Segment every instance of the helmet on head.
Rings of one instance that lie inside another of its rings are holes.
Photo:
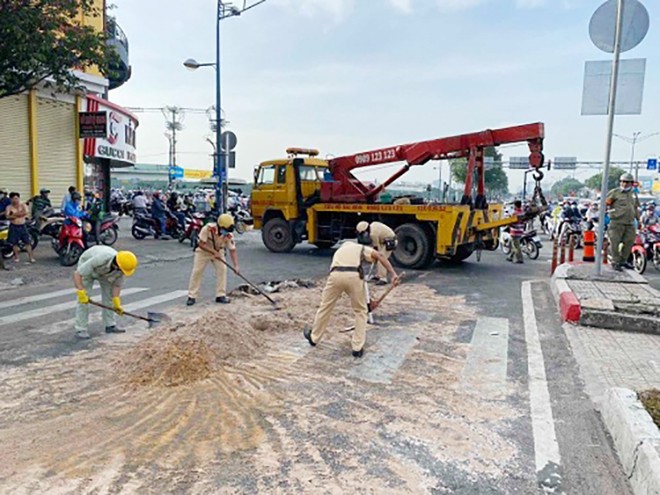
[[[133,275],[138,265],[138,260],[134,253],[130,251],[119,251],[115,259],[118,267],[125,276],[129,277]]]
[[[362,221],[358,223],[356,227],[356,231],[358,234],[363,232],[368,231],[370,226],[368,222],[364,221]]]
[[[71,194],[71,200],[73,201],[77,201],[81,200],[81,196],[79,192],[75,191],[72,193]]]
[[[232,216],[230,214],[224,213],[219,216],[217,222],[219,226],[223,229],[228,230],[233,230],[234,224],[234,220]]]
[[[629,173],[623,173],[620,178],[620,182],[634,182],[634,180],[633,176]]]

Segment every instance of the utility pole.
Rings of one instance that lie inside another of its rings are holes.
[[[631,155],[629,173],[633,175],[633,166],[635,170],[635,181],[638,181],[639,169],[639,162],[635,163],[635,152],[636,144],[644,141],[659,134],[658,132],[653,133],[643,136],[641,131],[636,131],[638,132],[634,132],[632,138],[624,136],[617,134],[612,134],[625,142],[631,144]]]

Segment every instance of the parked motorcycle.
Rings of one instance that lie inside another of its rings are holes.
[[[57,238],[52,240],[51,245],[59,257],[60,263],[64,266],[71,266],[75,265],[86,248],[83,237],[83,221],[75,217],[67,217],[61,229]]]
[[[522,252],[527,255],[530,259],[534,260],[538,259],[542,247],[542,243],[535,229],[524,233],[520,240]],[[512,241],[508,227],[504,229],[504,233],[501,237],[501,243],[504,254],[509,255],[512,249]]]
[[[170,213],[167,214],[166,223],[166,231],[164,234],[160,232],[160,223],[153,218],[150,213],[139,213],[135,213],[131,232],[134,238],[138,240],[142,240],[149,236],[153,236],[158,239],[159,238],[167,239],[170,237],[178,239],[183,235],[183,229],[180,225],[177,218]]]
[[[248,226],[252,226],[254,222],[252,217],[248,210],[244,209],[240,207],[229,208],[229,212],[234,219],[234,226],[235,230],[238,234],[242,234],[246,232],[248,228]]]
[[[58,237],[60,229],[64,222],[64,216],[60,213],[56,213],[52,208],[48,208],[41,211],[37,219],[33,219],[31,223],[37,231],[39,236],[47,236],[52,239]]]
[[[179,238],[179,242],[182,243],[186,240],[190,240],[191,246],[193,250],[197,247],[198,243],[199,234],[204,225],[206,217],[205,213],[192,213],[188,212],[186,216],[186,227],[184,232]]]
[[[9,221],[2,221],[0,224],[0,253],[4,259],[9,259],[13,257],[13,251],[12,246],[8,243]],[[38,234],[35,229],[28,224],[27,226],[31,241],[31,246],[33,250],[37,247],[39,239]],[[18,245],[19,249],[24,252],[26,250],[26,246],[21,241]]]

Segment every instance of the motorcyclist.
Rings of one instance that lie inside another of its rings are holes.
[[[7,207],[11,204],[11,200],[8,196],[8,192],[5,188],[0,188],[0,219],[6,219],[5,211]]]
[[[157,222],[160,228],[160,234],[155,236],[157,238],[161,236],[167,239],[166,214],[166,210],[164,205],[162,199],[160,192],[154,192],[153,197],[153,201],[151,207],[152,218]]]
[[[586,218],[588,225],[588,230],[593,230],[594,226],[598,221],[600,212],[599,211],[599,205],[597,201],[593,201],[590,205],[587,210],[586,214]]]
[[[655,205],[651,203],[647,206],[646,210],[642,213],[641,220],[641,225],[646,228],[658,223],[658,218],[655,209]]]
[[[39,195],[35,196],[28,201],[28,204],[31,204],[31,215],[32,219],[38,219],[42,211],[52,208],[52,204],[49,198],[50,190],[42,188]]]
[[[81,196],[79,192],[75,191],[71,194],[71,200],[66,203],[63,212],[66,217],[85,218],[88,216],[87,213],[82,210],[81,203]]]
[[[170,195],[167,201],[167,207],[172,214],[176,217],[182,229],[185,229],[185,214],[181,210],[180,200],[177,192],[173,191]]]

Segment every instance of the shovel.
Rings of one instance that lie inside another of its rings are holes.
[[[375,301],[375,305],[376,307],[374,310],[378,309],[385,298],[393,291],[395,287],[391,284],[388,288],[380,298]],[[343,330],[340,331],[340,333],[347,333],[354,330],[356,326],[352,326],[348,327]],[[400,280],[404,280],[403,279],[405,275],[405,272],[402,272],[399,276]]]
[[[233,266],[232,266],[223,259],[218,256],[215,256],[215,253],[207,249],[203,249],[200,245],[199,248],[208,253],[214,256],[214,258],[220,261],[236,275],[246,282],[247,284],[255,290],[261,295],[265,297],[274,307],[277,310],[282,309],[277,305],[279,304],[264,292],[257,286],[250,281],[240,273],[235,270]]]
[[[171,318],[167,315],[163,313],[153,312],[148,312],[146,317],[128,312],[124,311],[123,315],[148,322],[148,328],[153,328],[157,326],[162,323],[170,322]],[[89,300],[89,304],[96,306],[100,308],[108,310],[115,311],[114,308],[105,305],[91,300]]]

